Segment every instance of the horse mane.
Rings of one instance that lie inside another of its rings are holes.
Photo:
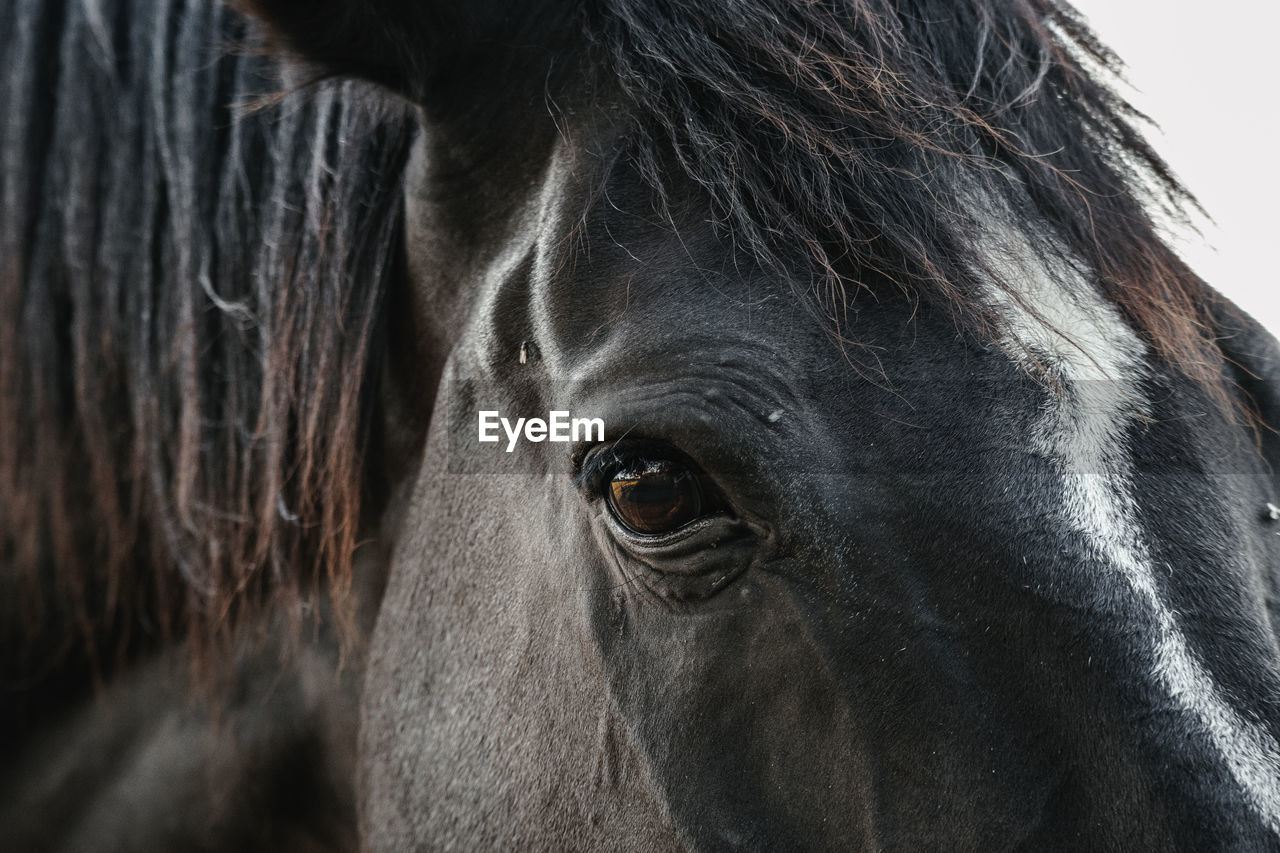
[[[330,584],[342,599],[359,533],[369,415],[379,365],[382,306],[400,256],[402,218],[399,188],[413,124],[353,83],[331,85],[268,110],[246,111],[244,105],[282,86],[273,63],[230,46],[252,41],[245,19],[214,2],[12,0],[0,14],[0,378],[0,574],[4,598],[4,634],[6,683],[60,665],[39,655],[107,663],[190,632],[211,639],[231,633],[240,612],[283,590],[295,621],[310,588]]]
[[[621,89],[635,123],[630,157],[664,200],[671,160],[710,197],[715,220],[739,247],[782,276],[809,267],[809,293],[839,325],[861,291],[893,286],[953,312],[959,326],[988,339],[998,336],[999,313],[991,286],[1023,305],[1020,284],[989,255],[991,229],[1012,225],[1067,289],[1099,286],[1157,355],[1177,365],[1222,402],[1221,361],[1209,308],[1215,295],[1162,240],[1156,219],[1183,223],[1196,202],[1141,134],[1144,118],[1109,85],[1122,68],[1073,8],[1058,0],[732,0],[603,0],[586,21],[587,36]]]

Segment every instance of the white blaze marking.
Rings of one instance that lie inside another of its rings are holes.
[[[1066,521],[1085,537],[1099,557],[1119,575],[1157,627],[1151,647],[1155,679],[1176,706],[1193,717],[1242,790],[1248,804],[1271,830],[1280,835],[1280,748],[1270,734],[1227,702],[1179,628],[1177,618],[1160,596],[1155,582],[1151,556],[1137,520],[1137,506],[1132,493],[1132,464],[1126,443],[1127,430],[1135,415],[1147,415],[1150,409],[1137,382],[1142,376],[1143,345],[1115,308],[1086,286],[1079,289],[1090,297],[1074,298],[1027,258],[1012,269],[1026,287],[1021,296],[1040,318],[1000,293],[996,295],[1008,323],[1010,353],[1025,365],[1048,358],[1053,373],[1066,387],[1060,401],[1046,411],[1036,445],[1056,462],[1064,480]],[[1008,251],[1001,253],[1001,261],[1010,261]]]

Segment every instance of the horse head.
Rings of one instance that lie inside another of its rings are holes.
[[[603,2],[595,4],[256,3],[278,41],[321,73],[364,76],[413,106],[423,125],[406,177],[406,271],[388,346],[384,404],[403,439],[386,473],[393,495],[380,522],[391,562],[362,694],[362,832],[372,850],[443,846],[695,848],[809,846],[920,849],[1266,847],[1280,834],[1279,655],[1275,631],[1274,437],[1248,420],[1274,414],[1275,344],[1195,278],[1159,238],[1140,197],[1185,198],[1091,63],[1109,57],[1060,2]],[[559,411],[604,421],[604,438],[480,443],[476,419],[486,410],[524,419]]]

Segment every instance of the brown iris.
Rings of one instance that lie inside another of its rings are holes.
[[[670,459],[636,461],[623,466],[614,473],[609,486],[608,503],[615,517],[624,525],[635,532],[652,535],[672,532],[702,515],[702,497],[696,477],[685,465]]]

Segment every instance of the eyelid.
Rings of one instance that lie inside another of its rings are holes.
[[[676,449],[668,447],[665,443],[643,439],[620,439],[603,444],[598,444],[585,450],[573,478],[573,486],[580,489],[590,487],[599,483],[605,472],[615,470],[626,464],[640,464],[651,465],[670,459],[682,461],[695,471],[701,470]],[[652,452],[660,447],[663,452]]]

